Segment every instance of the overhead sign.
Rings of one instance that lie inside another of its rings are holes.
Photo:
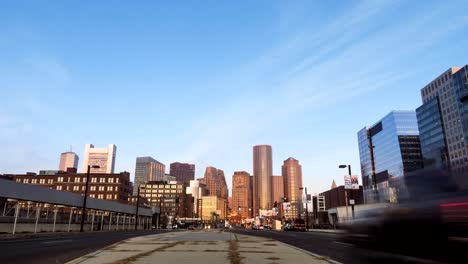
[[[358,176],[356,175],[345,175],[344,177],[345,185],[345,189],[349,189],[358,190],[359,188]]]

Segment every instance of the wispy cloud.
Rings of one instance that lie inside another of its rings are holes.
[[[192,141],[184,155],[187,160],[197,161],[204,165],[205,160],[216,160],[216,156],[222,155],[223,148],[227,153],[250,137],[258,133],[265,132],[297,112],[322,108],[390,85],[409,76],[421,69],[411,69],[411,66],[402,67],[398,60],[406,60],[413,54],[417,54],[429,46],[440,43],[446,36],[458,32],[465,27],[463,17],[451,16],[440,16],[441,12],[447,14],[454,10],[454,6],[440,4],[431,11],[379,28],[374,28],[374,23],[391,8],[404,8],[401,1],[362,1],[319,31],[313,33],[307,29],[308,25],[280,43],[277,47],[270,49],[239,69],[223,82],[234,88],[239,86],[242,93],[193,123],[191,131]],[[429,24],[434,26],[431,33],[425,33]]]

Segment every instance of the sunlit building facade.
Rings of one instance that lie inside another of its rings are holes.
[[[184,184],[174,181],[175,182],[155,181],[150,181],[140,185],[140,196],[146,198],[151,205],[156,207],[160,207],[161,214],[172,218],[183,217],[193,217],[193,202],[192,195],[186,193]]]
[[[282,176],[284,184],[284,196],[290,204],[290,209],[288,215],[292,218],[299,215],[302,207],[302,186],[302,167],[299,163],[299,161],[291,157],[284,161],[282,168]]]
[[[78,164],[79,158],[77,154],[73,152],[63,152],[65,153],[61,153],[59,168],[60,171],[67,171],[68,168],[78,168]]]
[[[113,144],[109,144],[107,148],[96,148],[91,144],[86,144],[85,149],[83,165],[83,173],[86,173],[88,169],[88,164],[90,167],[90,173],[106,173],[110,174],[114,173],[116,152],[116,146]]]
[[[203,196],[202,198],[201,207],[201,211],[200,216],[201,214],[202,221],[206,222],[211,221],[218,220],[222,220],[226,219],[227,215],[227,200],[216,196],[210,196],[212,195],[208,196]]]
[[[216,196],[225,199],[227,202],[228,196],[228,189],[224,174],[224,171],[210,166],[211,167],[207,167],[205,173],[204,178],[200,179],[198,179],[201,183],[205,184],[210,196]]]
[[[252,195],[252,191],[250,187],[250,181],[251,177],[249,173],[244,171],[234,172],[232,179],[232,197],[230,207],[234,215],[239,216],[243,219],[250,218],[252,211],[251,205]]]
[[[201,200],[203,196],[207,196],[208,194],[208,190],[205,184],[204,184],[197,180],[192,180],[189,182],[189,186],[186,187],[186,193],[191,195],[194,199],[194,203],[193,210],[194,213],[198,218],[199,214],[199,208],[201,204]]]
[[[253,147],[253,198],[254,216],[259,215],[260,210],[268,210],[272,208],[271,184],[272,168],[272,149],[270,145],[258,145]]]
[[[272,195],[272,203],[273,205],[276,201],[277,204],[281,202],[284,196],[284,183],[283,176],[273,176],[271,177]]]
[[[133,195],[137,195],[138,186],[144,183],[151,181],[161,181],[165,180],[165,165],[151,157],[137,157],[136,160],[135,173],[133,191]]]

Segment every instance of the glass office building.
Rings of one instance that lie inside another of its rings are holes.
[[[440,108],[440,103],[438,95],[437,97],[431,99],[421,106],[416,111],[420,136],[421,150],[425,169],[426,168],[446,168],[449,164],[448,153],[445,134],[443,124]]]
[[[364,190],[364,199],[366,203],[377,202],[398,202],[398,195],[404,195],[405,191],[401,181],[403,176],[410,172],[417,170],[423,167],[419,137],[418,125],[415,111],[392,111],[386,116],[370,128],[364,128],[358,132],[358,139]]]

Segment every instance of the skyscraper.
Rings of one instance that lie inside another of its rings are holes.
[[[366,127],[362,129],[358,132],[358,139],[362,179],[364,191],[364,199],[365,203],[381,201],[384,202],[397,202],[399,195],[407,195],[402,181],[403,177],[408,173],[422,168],[423,166],[416,113],[413,111],[392,111],[370,128]]]
[[[136,160],[135,175],[133,189],[133,195],[137,195],[138,191],[138,186],[147,182],[152,181],[163,181],[165,174],[165,165],[156,160],[151,157],[137,157]]]
[[[83,166],[83,172],[86,173],[88,165],[92,166],[91,167],[90,172],[93,173],[106,173],[110,174],[114,173],[115,162],[116,150],[116,146],[113,144],[109,144],[107,148],[96,148],[91,144],[86,144],[85,149],[84,159]],[[99,168],[91,168],[95,165],[99,166]]]
[[[455,172],[468,172],[468,96],[468,64],[463,67],[453,67],[449,69],[421,89],[421,94],[423,105],[417,110],[421,141],[421,147],[425,165],[441,167],[449,167]]]
[[[291,209],[292,211],[288,214],[293,217],[298,215],[302,206],[302,195],[303,191],[300,189],[303,187],[302,182],[302,167],[299,163],[299,161],[291,157],[284,161],[282,168],[282,173],[284,185],[284,195],[288,200],[291,204]]]
[[[78,166],[78,164],[79,158],[77,154],[73,152],[63,152],[65,153],[61,153],[59,168],[59,170],[64,171],[65,171],[69,168],[75,168],[75,170]]]
[[[253,196],[254,216],[260,214],[259,210],[268,210],[272,208],[271,202],[272,198],[271,193],[272,160],[272,150],[271,146],[267,145],[258,145],[253,147]]]
[[[285,197],[284,194],[284,183],[283,176],[273,176],[271,177],[272,195],[272,200],[271,204],[275,204],[273,203],[275,202],[279,203],[282,202],[282,198]]]
[[[227,183],[225,178],[224,171],[222,170],[218,170],[218,175],[220,183],[220,194],[221,198],[223,198],[227,200],[229,195],[228,190]]]
[[[169,174],[172,176],[175,176],[177,181],[185,183],[188,185],[191,180],[194,180],[195,176],[195,165],[186,163],[175,162],[170,164],[170,170]]]
[[[250,180],[251,178],[249,173],[244,171],[238,171],[234,173],[232,180],[232,201],[230,205],[230,208],[244,219],[251,217],[252,207],[251,209],[252,191],[250,188]]]
[[[203,183],[204,183],[209,191],[209,195],[212,196],[216,196],[227,200],[228,198],[228,190],[223,171],[211,166],[207,167],[205,173],[204,178],[199,181]]]

